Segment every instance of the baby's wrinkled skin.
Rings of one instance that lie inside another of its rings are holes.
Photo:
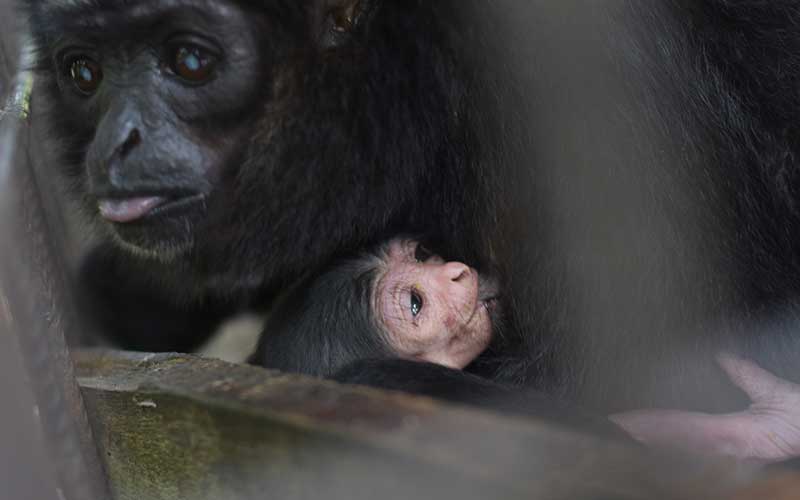
[[[495,288],[482,278],[476,270],[460,262],[446,262],[440,256],[421,250],[417,241],[397,238],[389,242],[384,272],[377,279],[373,294],[373,307],[389,347],[402,358],[426,361],[457,369],[464,368],[486,349],[490,342],[492,334],[491,312],[494,307]]]

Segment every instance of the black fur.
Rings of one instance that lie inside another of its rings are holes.
[[[242,120],[254,131],[215,185],[190,252],[166,263],[129,257],[89,261],[122,280],[135,275],[139,291],[173,299],[175,315],[187,304],[222,301],[230,308],[266,306],[276,291],[337,257],[404,231],[440,240],[445,257],[499,269],[506,295],[507,330],[473,368],[480,374],[515,386],[538,387],[605,411],[652,405],[709,409],[735,408],[743,402],[714,364],[713,357],[721,348],[745,353],[784,377],[797,380],[800,335],[796,335],[800,278],[797,157],[800,116],[800,7],[793,1],[666,0],[659,2],[524,3],[480,0],[425,1],[371,0],[368,14],[347,33],[330,36],[320,2],[271,1],[248,4],[254,22],[263,23],[257,85],[240,114],[215,116],[212,138]],[[42,9],[48,2],[28,0],[33,31],[42,55],[41,74],[47,88],[52,66],[48,49],[67,24],[113,1],[94,0],[85,11],[51,14]],[[80,193],[85,193],[83,155],[94,130],[66,122],[60,96],[51,92],[55,136],[67,142],[65,161]],[[372,363],[352,381],[385,380],[380,363]],[[124,15],[114,27],[125,34]],[[397,373],[398,360],[385,373]],[[112,326],[124,330],[124,318]]]
[[[396,356],[381,332],[374,314],[372,300],[375,283],[385,259],[382,248],[378,248],[375,252],[364,253],[356,258],[343,259],[321,273],[302,280],[279,298],[271,308],[265,327],[265,333],[260,337],[258,347],[249,362],[282,371],[325,377],[330,376],[348,364],[363,359],[388,359]]]
[[[538,392],[511,388],[468,373],[431,363],[409,362],[397,359],[364,359],[353,363],[335,373],[331,378],[341,383],[369,385],[389,390],[405,391],[457,402],[465,402],[491,410],[523,415],[533,415],[562,425],[580,429],[600,435],[634,443],[617,426],[606,419],[591,414],[573,405],[564,403]]]

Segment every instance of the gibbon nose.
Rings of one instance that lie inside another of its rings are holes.
[[[437,284],[451,299],[455,299],[461,302],[469,302],[471,296],[476,293],[477,282],[470,267],[460,262],[449,262],[440,266],[437,275]]]

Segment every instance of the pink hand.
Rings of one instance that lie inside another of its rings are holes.
[[[751,362],[728,355],[720,355],[717,360],[733,382],[752,398],[752,405],[745,411],[724,415],[713,415],[701,413],[666,410],[642,410],[613,415],[609,417],[636,439],[648,445],[678,449],[703,454],[732,456],[744,460],[772,463],[800,457],[800,386],[778,378]]]

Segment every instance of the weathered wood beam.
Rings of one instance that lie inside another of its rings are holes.
[[[760,477],[755,469],[680,457],[659,455],[644,449],[577,434],[544,422],[503,416],[418,397],[350,386],[182,355],[152,355],[88,351],[77,355],[78,378],[98,442],[105,458],[114,498],[123,499],[344,499],[570,499],[670,499],[761,498],[747,492]],[[787,476],[776,486],[784,491],[799,492],[800,477]],[[771,477],[761,488],[775,488]]]
[[[41,424],[49,458],[56,473],[60,497],[69,500],[102,500],[108,496],[103,470],[93,440],[67,349],[66,334],[71,328],[82,331],[74,314],[71,291],[67,286],[61,254],[52,237],[54,232],[44,212],[42,193],[35,174],[28,144],[40,146],[41,139],[29,125],[33,75],[25,70],[31,66],[31,54],[22,37],[22,18],[9,0],[0,0],[0,89],[5,94],[0,96],[0,333],[7,343],[14,343],[5,355],[22,355]],[[47,467],[39,467],[42,474],[46,474]]]

